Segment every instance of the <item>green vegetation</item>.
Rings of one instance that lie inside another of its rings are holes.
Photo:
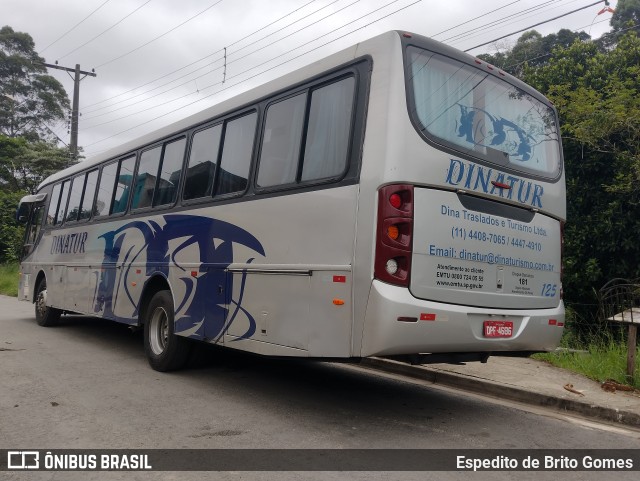
[[[19,269],[19,263],[10,263],[8,264],[0,265],[0,294],[17,297],[18,293]]]
[[[552,365],[570,370],[584,375],[591,379],[601,382],[611,379],[621,384],[629,384],[626,374],[627,351],[625,342],[610,341],[609,343],[595,343],[584,347],[583,352],[568,350],[534,355],[534,358],[548,362]],[[637,349],[634,381],[631,385],[636,389],[640,389],[640,349]]]

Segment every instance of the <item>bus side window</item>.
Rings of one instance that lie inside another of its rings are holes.
[[[159,175],[157,189],[154,196],[153,203],[154,206],[173,204],[176,199],[183,164],[186,139],[183,138],[178,140],[165,144]]]
[[[57,183],[53,188],[50,202],[47,214],[46,222],[46,226],[54,226],[60,198],[61,184]]]
[[[223,149],[220,168],[218,174],[217,188],[215,194],[216,196],[225,194],[241,192],[245,190],[248,182],[249,171],[255,136],[257,113],[253,113],[232,120],[226,123],[225,129]]]
[[[79,220],[85,220],[90,218],[91,214],[91,207],[93,204],[97,183],[98,174],[98,170],[93,170],[87,174],[86,184],[79,214]]]
[[[110,214],[115,214],[125,212],[126,210],[132,183],[136,157],[132,156],[120,161],[119,171],[116,186],[116,190]]]
[[[216,168],[218,161],[222,123],[195,133],[192,139],[191,148],[186,175],[183,198],[187,200],[211,196]]]
[[[154,148],[146,151],[141,154],[138,170],[133,189],[133,199],[131,207],[132,210],[152,206],[153,199],[160,162],[161,158],[162,146],[158,146]]]
[[[345,170],[349,148],[355,84],[355,77],[350,77],[317,89],[312,92],[311,104],[307,128],[304,159],[301,181],[325,179],[341,175]]]
[[[44,211],[44,206],[39,204],[34,210],[32,214],[31,221],[29,225],[29,230],[27,236],[27,241],[26,243],[33,246],[38,239],[42,224],[42,219]]]
[[[258,187],[267,187],[295,183],[297,175],[305,113],[307,94],[303,93],[270,105],[267,110],[266,119],[260,156],[257,183]]]
[[[77,221],[80,208],[81,199],[84,187],[86,177],[86,173],[81,175],[76,177],[72,181],[72,185],[70,193],[69,204],[67,210],[67,214],[65,218],[65,222]]]
[[[94,216],[107,216],[110,212],[110,208],[115,188],[115,183],[118,167],[118,162],[114,162],[103,167],[97,194],[95,201],[93,210]]]
[[[56,215],[55,220],[55,225],[58,225],[62,223],[65,217],[66,212],[66,208],[69,195],[70,185],[70,181],[68,180],[62,183],[62,191],[59,208]]]

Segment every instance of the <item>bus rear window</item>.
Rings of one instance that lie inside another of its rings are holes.
[[[406,72],[409,91],[409,102],[410,114],[425,136],[431,140],[471,156],[525,173],[556,179],[560,172],[560,149],[558,129],[554,110],[522,90],[482,70],[444,56],[415,47],[408,47]]]

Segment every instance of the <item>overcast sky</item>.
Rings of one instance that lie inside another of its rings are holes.
[[[389,30],[406,30],[427,36],[464,50],[591,4],[594,0],[313,0],[2,0],[1,24],[32,35],[39,53],[48,62],[70,67],[80,64],[82,70],[96,69],[97,77],[87,77],[81,82],[79,143],[87,157],[137,137],[357,42]],[[595,38],[609,30],[610,13],[596,15],[605,5],[601,3],[535,28],[544,35],[566,28],[585,31]],[[504,48],[515,42],[520,33],[508,38],[470,51],[475,55]],[[73,82],[67,73],[50,69],[50,73],[61,81],[72,99]],[[61,124],[52,127],[63,141],[69,142],[67,127]],[[227,54],[226,82],[222,84],[225,46]]]

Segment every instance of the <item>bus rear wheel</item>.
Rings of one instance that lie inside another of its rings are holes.
[[[145,310],[144,329],[144,338],[145,352],[149,363],[154,370],[163,372],[181,369],[187,362],[191,348],[191,343],[185,338],[174,335],[174,314],[172,297],[168,289],[155,293]]]
[[[61,315],[61,310],[47,306],[47,289],[46,280],[42,279],[37,288],[35,300],[35,315],[38,325],[45,327],[50,327],[57,324]]]

